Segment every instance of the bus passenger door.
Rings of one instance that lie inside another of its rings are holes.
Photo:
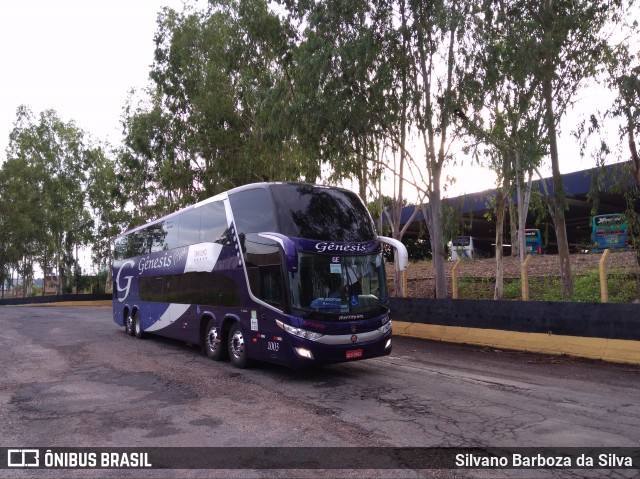
[[[282,309],[284,305],[284,281],[282,267],[282,258],[279,244],[272,240],[252,234],[247,234],[244,239],[243,244],[244,261],[251,293],[256,302],[251,310],[251,327],[252,343],[260,343],[260,353],[264,358],[277,361],[282,355],[282,336],[284,331],[277,326],[275,321],[280,318]]]
[[[260,331],[261,353],[264,358],[273,361],[277,361],[284,353],[282,344],[284,331],[276,325],[276,320],[280,318],[278,313],[266,307],[262,306],[258,310],[259,316],[258,320]]]

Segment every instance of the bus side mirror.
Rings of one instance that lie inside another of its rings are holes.
[[[383,236],[379,236],[378,238],[383,244],[388,244],[394,248],[397,252],[397,260],[398,264],[397,266],[398,270],[403,271],[407,270],[408,264],[408,254],[405,245],[399,241],[395,239]]]

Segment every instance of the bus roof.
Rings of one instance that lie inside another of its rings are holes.
[[[299,182],[258,182],[244,185],[237,187],[200,201],[172,212],[168,214],[146,222],[142,224],[118,234],[116,239],[130,234],[154,224],[164,221],[184,212],[193,209],[198,208],[209,203],[226,199],[231,195],[244,191],[258,188],[269,189],[275,185],[290,185],[295,187],[302,186],[312,187],[315,189],[325,189],[345,191],[353,193],[346,188]]]

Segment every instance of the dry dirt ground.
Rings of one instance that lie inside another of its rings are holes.
[[[407,272],[408,296],[413,297],[433,297],[435,289],[434,282],[434,270],[431,261],[422,261],[418,262],[410,262]],[[458,270],[458,277],[491,278],[496,276],[496,258],[474,260],[462,260]],[[640,268],[636,259],[636,252],[632,251],[610,253],[606,261],[607,271],[625,274],[640,274]],[[529,265],[529,276],[560,276],[560,271],[559,255],[533,255]],[[571,267],[573,275],[579,275],[598,270],[599,264],[602,254],[573,254],[571,258]],[[520,258],[506,257],[503,264],[505,278],[520,278]],[[447,261],[445,267],[450,290],[451,284],[451,270],[455,263]],[[388,277],[393,279],[393,265],[388,272]]]

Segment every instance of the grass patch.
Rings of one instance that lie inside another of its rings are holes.
[[[638,299],[639,281],[635,275],[612,273],[607,276],[609,303],[628,303]],[[559,276],[537,276],[529,278],[530,294],[530,299],[537,301],[562,301],[561,292],[561,281]],[[571,301],[580,302],[601,302],[601,297],[599,273],[595,271],[574,276],[574,296]],[[459,280],[459,288],[460,298],[467,299],[493,299],[495,284],[494,278],[476,278],[468,276],[462,276]],[[504,300],[518,300],[522,298],[521,279],[507,278],[504,281]]]

